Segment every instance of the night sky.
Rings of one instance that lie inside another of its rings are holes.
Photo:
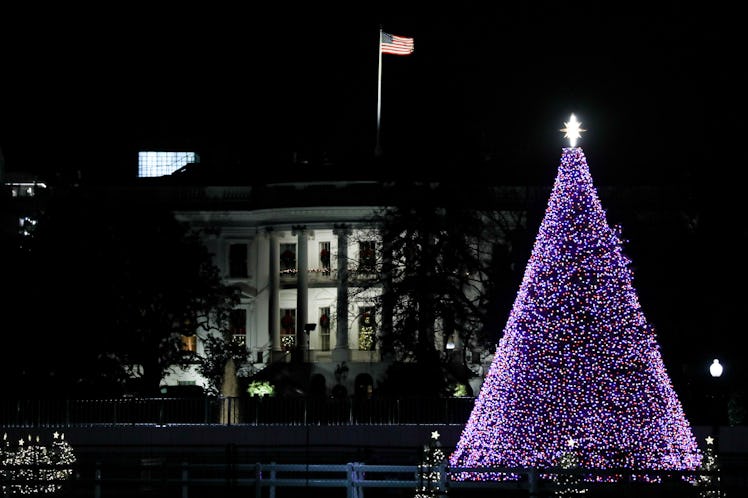
[[[318,3],[218,6],[176,4],[172,12],[131,4],[77,7],[66,4],[0,12],[0,144],[8,171],[26,171],[46,175],[79,171],[89,179],[120,179],[135,176],[137,149],[193,150],[245,169],[298,157],[356,165],[373,157],[376,133],[378,29],[415,39],[415,54],[405,57],[383,56],[381,141],[386,157],[409,159],[409,173],[431,175],[438,166],[456,176],[491,173],[520,182],[551,186],[565,142],[560,129],[573,111],[587,131],[581,140],[596,185],[683,185],[699,221],[709,220],[709,233],[690,252],[690,266],[671,269],[685,281],[691,273],[699,283],[688,306],[704,308],[698,317],[707,334],[738,335],[737,313],[745,293],[725,290],[732,277],[745,274],[744,254],[747,237],[742,206],[748,88],[746,32],[736,3],[612,2],[557,1],[524,3],[466,2],[421,6],[359,2],[322,5]],[[655,247],[652,261],[667,265],[671,248]]]
[[[205,155],[250,161],[254,158],[283,161],[296,152],[298,157],[351,163],[373,156],[376,131],[378,29],[416,39],[414,56],[383,56],[381,141],[387,156],[450,159],[466,175],[466,163],[493,159],[493,169],[525,173],[530,181],[549,182],[565,142],[559,130],[572,111],[588,130],[581,141],[597,181],[642,183],[692,180],[721,183],[743,168],[746,107],[744,37],[735,12],[711,6],[650,5],[646,2],[622,2],[602,8],[597,2],[533,2],[533,6],[491,5],[471,1],[442,7],[384,6],[370,1],[347,6],[283,3],[245,12],[241,7],[188,7],[181,5],[169,12],[135,5],[95,8],[56,7],[2,13],[2,91],[0,95],[0,142],[9,170],[50,172],[60,169],[82,169],[90,178],[133,173],[134,151],[147,148],[200,150]],[[425,161],[411,166],[426,171],[434,167]]]

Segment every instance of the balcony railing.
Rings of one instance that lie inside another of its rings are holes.
[[[309,269],[307,273],[308,283],[312,284],[319,283],[334,283],[337,278],[337,270],[335,270],[324,268],[316,268],[314,269]],[[281,283],[286,283],[288,284],[297,282],[297,276],[298,272],[295,270],[280,270],[280,277]]]
[[[474,397],[434,398],[346,398],[340,399],[320,397],[170,398],[152,398],[124,397],[109,399],[43,400],[0,400],[0,427],[75,427],[97,425],[138,424],[195,424],[304,425],[308,424],[323,425],[451,424],[465,424],[473,407]]]
[[[318,283],[330,283],[336,281],[338,272],[336,269],[315,268],[307,270],[308,280],[309,284]],[[368,269],[361,269],[357,267],[352,267],[348,269],[348,278],[354,281],[370,281],[379,278],[379,272]],[[291,284],[297,282],[298,271],[294,269],[289,269],[285,270],[280,270],[280,279],[281,283]]]

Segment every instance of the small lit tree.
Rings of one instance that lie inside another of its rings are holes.
[[[576,440],[570,439],[568,442],[568,448],[561,456],[558,463],[558,467],[566,472],[560,472],[556,477],[556,488],[554,492],[554,496],[559,497],[570,497],[587,493],[588,489],[581,486],[583,480],[578,471],[580,467],[580,457],[576,448],[577,444]]]
[[[71,478],[73,473],[73,464],[77,461],[72,447],[65,439],[63,434],[54,432],[52,444],[48,445],[41,444],[39,436],[32,438],[30,434],[26,440],[20,438],[16,448],[11,447],[7,434],[3,435],[3,445],[0,449],[0,479],[3,483],[0,487],[4,496],[19,494],[30,495],[36,495],[54,493],[61,490],[63,481]]]
[[[702,461],[701,470],[707,472],[700,476],[697,484],[701,488],[699,496],[703,498],[724,498],[726,494],[721,491],[719,470],[720,466],[716,452],[713,437],[710,436],[705,439],[706,443],[706,450]]]
[[[433,431],[428,442],[424,447],[422,462],[419,466],[419,479],[421,484],[417,489],[414,498],[431,498],[446,495],[446,489],[444,489],[442,475],[446,461],[446,455],[439,440],[439,435],[438,431]]]

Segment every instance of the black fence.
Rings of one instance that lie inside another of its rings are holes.
[[[195,398],[144,398],[129,397],[112,399],[45,400],[0,400],[0,427],[78,427],[91,425],[150,424],[164,425],[171,424],[244,424],[255,425],[274,424],[297,425],[377,425],[400,424],[464,424],[470,415],[475,397],[439,398],[347,398],[343,399],[304,397]]]

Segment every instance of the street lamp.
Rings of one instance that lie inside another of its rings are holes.
[[[717,442],[718,440],[718,433],[720,421],[721,421],[722,409],[721,397],[719,391],[719,387],[715,381],[723,374],[723,367],[715,357],[709,367],[709,372],[714,381],[712,388],[713,389],[712,412],[713,424],[712,435]]]

